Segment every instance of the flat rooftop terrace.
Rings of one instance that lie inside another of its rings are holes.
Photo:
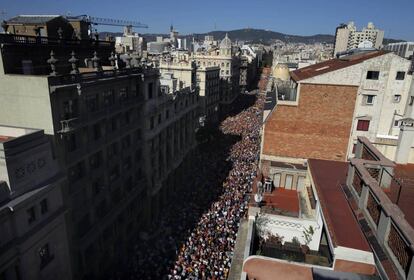
[[[270,214],[275,214],[286,215],[295,217],[299,217],[300,211],[298,192],[295,190],[290,190],[283,188],[273,188],[272,192],[265,192],[263,195],[262,206],[262,210]],[[257,193],[257,180],[253,185],[252,194],[253,194],[250,198],[249,205],[256,205],[253,195]]]
[[[370,252],[370,247],[364,236],[341,187],[341,184],[345,184],[348,170],[348,163],[335,161],[310,159],[308,163],[319,199],[320,203],[326,222],[327,227],[335,247],[340,246]]]

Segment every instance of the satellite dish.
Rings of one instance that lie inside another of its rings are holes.
[[[259,204],[261,201],[262,203],[263,197],[261,194],[257,193],[256,193],[254,197],[256,203]]]
[[[362,41],[358,46],[358,48],[366,49],[369,48],[373,48],[373,43],[371,41],[365,40],[366,41]]]

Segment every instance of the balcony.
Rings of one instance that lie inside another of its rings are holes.
[[[68,133],[73,131],[77,128],[78,124],[78,118],[74,117],[76,118],[71,118],[62,120],[60,121],[61,127],[61,129],[57,132],[63,134],[65,133]]]
[[[414,250],[414,231],[413,227],[414,217],[411,213],[414,211],[412,200],[414,185],[412,180],[414,169],[412,165],[397,165],[386,158],[364,137],[359,137],[356,149],[356,158],[351,159],[346,186],[342,186],[354,210],[356,216],[366,237],[374,251],[381,276],[389,278],[411,279],[414,275],[414,264],[413,260]]]
[[[113,48],[114,42],[107,41],[85,40],[74,40],[62,39],[47,37],[28,36],[24,35],[8,34],[0,34],[0,43],[5,44],[41,45],[45,46],[48,45],[64,45],[84,47],[93,47],[91,46],[108,47]]]

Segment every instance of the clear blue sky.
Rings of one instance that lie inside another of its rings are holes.
[[[157,0],[110,0],[0,0],[0,14],[2,10],[8,14],[4,17],[9,17],[19,14],[65,14],[69,11],[72,15],[85,14],[100,17],[135,20],[148,24],[150,28],[146,30],[137,30],[142,33],[167,33],[171,22],[181,34],[208,32],[212,30],[227,30],[238,29],[247,27],[267,29],[290,34],[309,35],[320,33],[327,34],[334,34],[335,28],[339,23],[353,20],[359,28],[366,25],[368,21],[372,21],[377,26],[385,31],[385,36],[389,38],[402,39],[414,41],[414,0],[293,0],[237,0],[210,0],[206,1],[188,0],[163,1]],[[118,31],[122,28],[117,29],[101,26],[100,31]]]

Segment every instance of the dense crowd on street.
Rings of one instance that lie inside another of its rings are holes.
[[[241,218],[245,217],[247,208],[247,194],[256,175],[260,146],[260,139],[259,132],[262,120],[263,96],[244,95],[236,103],[235,108],[245,108],[223,120],[220,125],[220,131],[212,140],[198,148],[195,154],[195,164],[191,166],[185,186],[168,198],[169,203],[162,209],[158,225],[159,233],[150,240],[141,240],[135,245],[128,271],[128,279],[226,279],[229,273],[239,225]],[[250,105],[245,101],[255,99]]]

